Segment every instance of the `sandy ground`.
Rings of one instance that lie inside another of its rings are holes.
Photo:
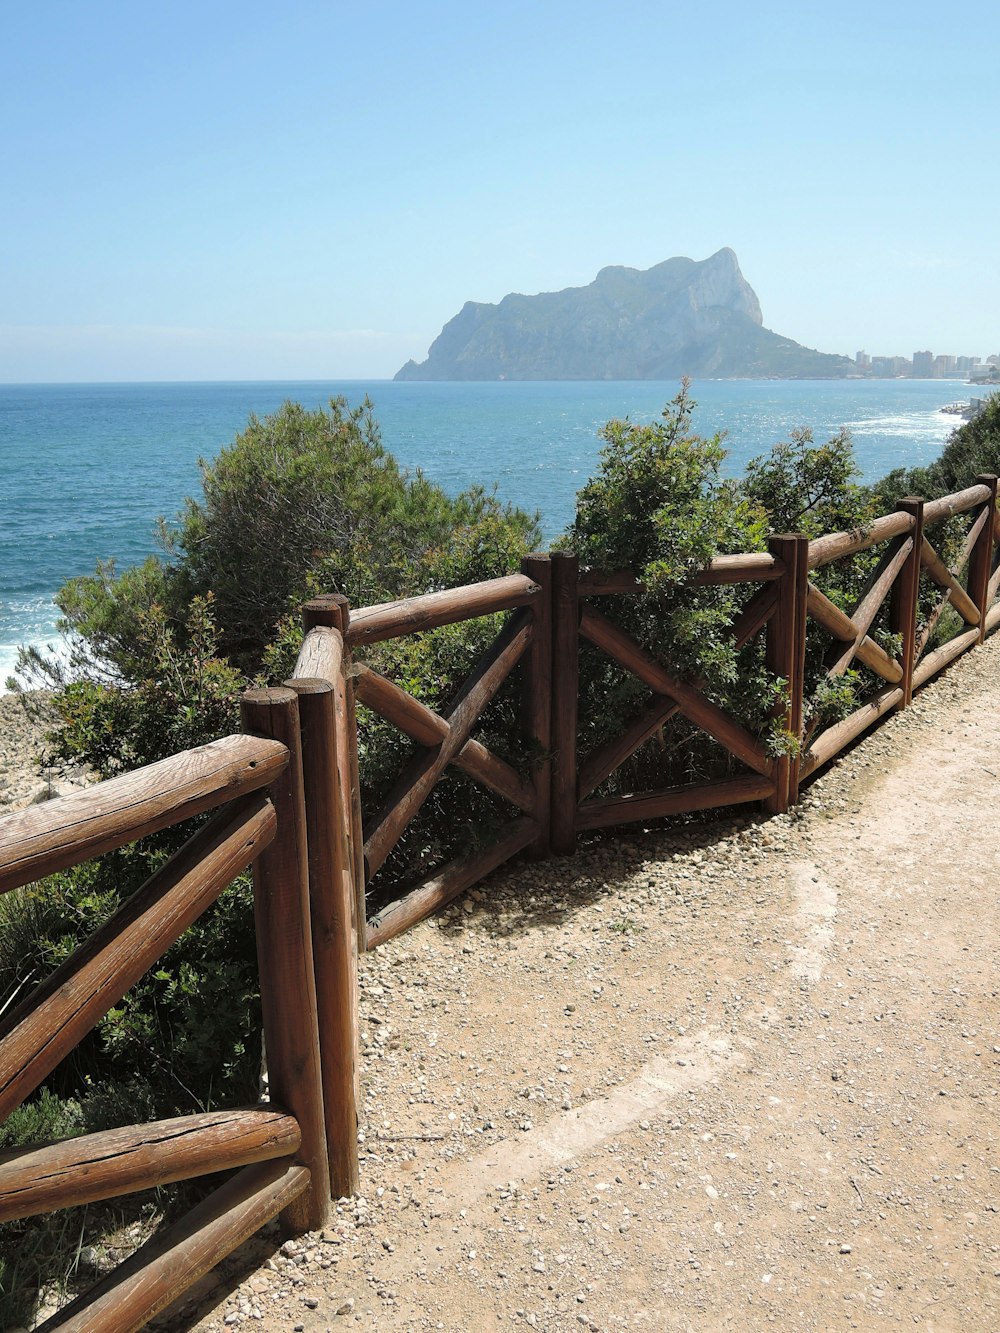
[[[325,1232],[282,1244],[279,1236],[258,1238],[203,1282],[166,1322],[169,1329],[214,1333],[240,1326],[285,1330],[578,1330],[926,1329],[977,1333],[1000,1329],[1000,1053],[997,868],[1000,859],[1000,637],[970,656],[811,786],[792,816],[633,834],[585,848],[576,857],[502,872],[448,912],[362,960],[362,1198],[341,1203]]]

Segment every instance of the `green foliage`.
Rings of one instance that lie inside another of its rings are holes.
[[[716,700],[739,709],[758,730],[764,726],[774,698],[759,660],[741,661],[729,631],[745,595],[737,588],[693,586],[685,577],[719,553],[762,549],[766,530],[765,510],[736,483],[720,478],[725,453],[721,436],[702,438],[692,428],[693,403],[686,383],[658,421],[646,425],[614,420],[604,427],[600,469],[579,494],[575,519],[563,543],[578,552],[582,563],[602,570],[633,569],[645,584],[642,596],[615,599],[608,613],[644,646],[680,674],[700,681]],[[583,753],[619,734],[648,698],[648,690],[597,653],[585,649],[581,655],[580,747]],[[676,717],[617,774],[609,790],[687,778],[711,770],[720,758],[706,738]]]
[[[812,539],[837,530],[864,530],[877,515],[870,493],[856,482],[861,473],[855,460],[850,432],[843,428],[825,444],[816,445],[810,429],[794,430],[789,441],[776,444],[768,454],[754,458],[748,463],[742,485],[743,492],[765,511],[770,532],[801,533]]]

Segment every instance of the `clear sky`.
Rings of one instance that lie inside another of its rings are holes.
[[[772,329],[822,350],[910,355],[915,348],[979,356],[1000,351],[1000,258],[997,251],[1000,28],[991,9],[924,3],[663,3],[511,0],[501,4],[182,0],[157,5],[101,0],[0,1],[0,381],[387,377],[426,347],[464,302],[585,284],[608,263],[644,268],[677,254],[699,259],[731,245]]]

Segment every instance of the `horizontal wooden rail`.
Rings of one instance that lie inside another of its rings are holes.
[[[736,721],[694,687],[678,680],[631,637],[591,608],[587,607],[582,612],[580,629],[584,637],[642,680],[657,693],[671,696],[688,719],[704,730],[734,755],[756,771],[770,776],[772,763],[758,742]]]
[[[104,853],[216,807],[236,797],[269,785],[287,764],[287,752],[281,744],[244,735],[234,735],[179,754],[67,796],[0,818],[0,893],[9,890]]]
[[[360,663],[356,669],[355,684],[357,699],[390,722],[419,744],[428,747],[439,745],[449,737],[451,726],[445,719],[383,676]],[[452,760],[457,767],[526,813],[532,813],[535,798],[532,786],[509,765],[476,740],[470,738]]]
[[[50,1144],[18,1149],[0,1156],[0,1222],[101,1200],[296,1153],[301,1137],[296,1119],[270,1104],[252,1107],[198,1114],[90,1134]]]
[[[962,491],[925,503],[924,510],[924,527],[949,518],[973,508],[990,499],[990,488],[982,484],[976,484]]]
[[[375,821],[375,827],[364,843],[369,879],[380,868],[410,821],[434,788],[442,773],[466,743],[471,729],[532,642],[534,628],[528,612],[522,611],[513,617],[492,646],[484,655],[447,714],[448,735],[436,749],[416,754],[385,799]]]
[[[714,558],[705,567],[694,572],[688,578],[689,582],[699,586],[736,584],[747,582],[760,582],[778,580],[786,570],[782,560],[767,552],[722,555]]]
[[[686,581],[697,586],[737,584],[747,582],[767,582],[777,580],[784,572],[784,563],[766,551],[723,555],[713,558],[706,566],[689,574]],[[587,568],[581,571],[578,586],[578,595],[582,597],[609,595],[635,595],[644,591],[644,585],[632,570],[626,570],[604,573]]]
[[[845,643],[855,644],[857,637],[856,627],[850,617],[838,607],[810,582],[807,593],[807,609],[809,614],[836,638]],[[902,667],[874,641],[866,636],[859,642],[854,650],[854,655],[879,676],[891,683],[898,683],[903,677]]]
[[[525,575],[515,574],[474,584],[393,602],[351,610],[346,642],[353,647],[377,642],[527,605],[541,592],[539,585]]]
[[[455,898],[529,845],[538,836],[539,826],[535,820],[524,816],[507,824],[495,842],[449,862],[433,877],[376,915],[369,924],[368,948],[373,949],[413,926]]]
[[[279,1160],[244,1168],[163,1233],[154,1237],[100,1282],[37,1328],[38,1333],[136,1333],[200,1278],[279,1213],[290,1207],[309,1187],[309,1168]]]
[[[898,687],[886,687],[848,717],[826,729],[812,743],[801,764],[801,777],[805,777],[830,760],[847,745],[875,723],[878,719],[896,707],[903,697],[903,690]]]
[[[870,524],[856,531],[829,534],[810,541],[808,564],[810,570],[862,551],[891,538],[911,534],[914,526],[914,517],[905,511],[878,517]]]
[[[925,537],[921,549],[921,563],[932,580],[940,587],[950,592],[950,602],[968,624],[978,626],[981,618],[975,603]]]
[[[584,802],[578,808],[577,829],[581,832],[644,819],[654,819],[681,813],[723,807],[765,799],[775,792],[775,783],[772,778],[754,774],[705,783],[695,783],[662,790]]]
[[[0,1024],[0,1122],[25,1099],[143,974],[275,837],[276,814],[265,794],[256,793],[223,811],[191,839],[90,938]]]
[[[977,628],[966,631],[924,656],[914,669],[914,687],[916,688],[924,684],[942,669],[978,642],[979,634]]]

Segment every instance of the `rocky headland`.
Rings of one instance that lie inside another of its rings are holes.
[[[678,256],[644,271],[621,266],[604,268],[588,286],[534,295],[508,294],[497,305],[469,301],[444,327],[423,363],[407,362],[395,376],[395,380],[670,380],[682,376],[734,378],[839,378],[854,370],[847,357],[817,352],[765,328],[758,298],[742,274],[735,253],[726,247],[702,262]]]

